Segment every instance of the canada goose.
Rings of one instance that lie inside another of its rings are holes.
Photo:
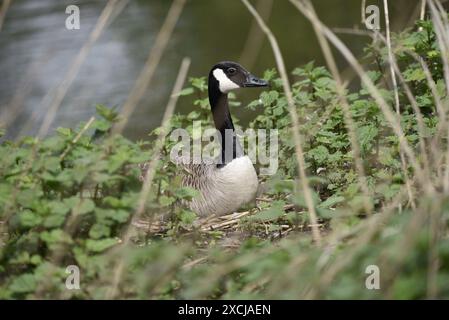
[[[199,164],[182,157],[171,158],[182,171],[182,185],[197,189],[201,193],[186,204],[201,217],[212,215],[218,216],[232,213],[244,205],[254,200],[258,187],[258,180],[256,172],[250,158],[245,155],[235,133],[233,124],[228,105],[228,93],[234,89],[249,87],[268,87],[268,82],[254,76],[237,63],[228,61],[223,61],[214,65],[210,71],[208,79],[208,95],[215,127],[220,134],[221,156],[215,161],[207,161],[203,159]]]
[[[257,78],[236,62],[224,61],[214,65],[210,71],[208,79],[208,95],[215,127],[221,136],[220,142],[221,146],[221,161],[213,163],[205,163],[195,164],[183,162],[181,158],[176,160],[177,164],[183,168],[184,172],[182,181],[183,185],[197,189],[201,193],[189,202],[190,209],[201,216],[230,214],[254,199],[258,188],[258,180],[256,172],[250,158],[244,154],[241,146],[236,136],[228,104],[228,93],[234,89],[249,87],[264,87],[268,85],[267,81]]]

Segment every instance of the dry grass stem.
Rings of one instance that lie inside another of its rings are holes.
[[[291,3],[311,21],[315,21],[317,26],[326,37],[342,54],[359,76],[369,93],[375,100],[390,126],[398,138],[400,147],[407,156],[421,184],[429,191],[433,190],[433,187],[430,182],[428,177],[425,176],[413,150],[410,146],[406,139],[398,118],[397,114],[392,112],[389,105],[386,102],[377,88],[352,53],[342,41],[328,28],[322,23],[314,13],[310,11],[304,1],[294,0],[290,0]]]
[[[128,97],[123,106],[122,110],[123,120],[118,123],[113,129],[113,133],[121,133],[124,129],[127,123],[127,122],[145,93],[153,77],[157,67],[158,66],[179,18],[183,10],[186,0],[174,0],[171,5],[163,24],[157,36],[154,44],[151,49],[145,64]]]
[[[341,106],[343,111],[345,124],[351,145],[356,170],[358,174],[359,186],[364,196],[364,205],[366,213],[369,214],[372,212],[372,207],[370,203],[370,193],[367,182],[359,145],[356,133],[356,126],[352,117],[349,104],[345,94],[345,88],[336,63],[328,42],[317,26],[313,24],[314,29],[327,64],[335,81],[337,93],[339,97]],[[308,2],[310,11],[313,9]]]
[[[3,0],[2,5],[0,9],[0,31],[1,31],[3,26],[5,17],[8,10],[12,1],[10,0]]]
[[[255,63],[262,47],[265,35],[260,29],[258,25],[257,21],[253,21],[250,28],[244,47],[240,56],[240,63],[245,66],[249,70],[251,70]],[[256,7],[257,12],[259,12],[261,16],[264,21],[268,21],[272,11],[273,0],[259,0]]]
[[[388,53],[389,68],[390,72],[391,81],[393,88],[395,107],[396,113],[400,116],[400,112],[399,93],[398,88],[394,66],[394,61],[392,49],[391,44],[390,25],[389,21],[388,0],[383,0],[384,8],[384,13],[386,29],[386,42]],[[413,193],[409,177],[407,170],[407,163],[404,154],[402,150],[400,150],[400,157],[402,170],[405,178],[405,182],[407,191],[409,198],[409,202],[413,207],[415,206]],[[421,140],[421,145],[423,148],[423,140]],[[425,155],[425,152],[422,154]]]
[[[152,181],[154,177],[159,160],[159,156],[169,129],[170,120],[174,111],[179,97],[179,93],[182,89],[190,66],[190,58],[184,58],[180,67],[176,81],[162,120],[161,129],[153,149],[153,157],[150,162],[145,178],[135,211],[131,218],[132,222],[134,219],[139,220],[144,211],[146,201],[151,191]],[[124,263],[121,258],[118,264],[113,271],[112,284],[107,293],[107,298],[110,299],[115,298],[118,291],[124,268]],[[122,239],[122,247],[126,248],[130,241],[132,228],[131,222],[124,231]]]
[[[69,145],[60,156],[60,160],[62,161],[71,149],[71,147],[75,144],[76,144],[83,134],[87,131],[94,121],[95,119],[95,117],[91,117],[88,121],[83,127],[72,141],[72,145]]]
[[[44,137],[47,133],[66,94],[69,88],[75,79],[82,65],[91,49],[103,32],[113,13],[116,6],[120,0],[109,0],[98,19],[94,28],[85,44],[84,44],[71,64],[69,69],[65,75],[62,82],[60,83],[52,97],[50,105],[47,111],[42,124],[38,132],[38,137],[40,138]]]
[[[266,35],[271,45],[278,69],[282,80],[284,92],[286,96],[289,108],[289,111],[292,122],[292,132],[295,145],[295,153],[299,171],[301,187],[299,190],[303,191],[312,226],[312,233],[314,241],[319,245],[321,244],[321,237],[320,232],[317,226],[317,216],[313,201],[311,188],[310,189],[307,175],[305,171],[305,163],[304,154],[302,146],[302,138],[299,129],[299,121],[290,85],[282,55],[276,39],[266,24],[251,4],[246,0],[242,0],[243,3],[254,17],[262,30]]]

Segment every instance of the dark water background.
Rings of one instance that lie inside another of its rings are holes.
[[[23,134],[34,134],[39,127],[48,107],[48,92],[60,83],[78,51],[88,37],[106,3],[102,0],[12,0],[0,36],[0,113],[11,106],[11,99],[18,93],[19,98],[14,105],[21,110],[14,122],[9,123],[8,136]],[[82,120],[87,120],[95,111],[95,104],[100,103],[109,106],[122,106],[143,66],[170,5],[170,0],[130,0],[129,4],[105,31],[90,52],[77,77],[67,94],[50,129],[60,126],[73,126]],[[189,76],[204,76],[215,62],[222,60],[240,61],[253,19],[239,0],[189,0],[186,5],[146,94],[128,123],[124,134],[133,139],[145,138],[148,132],[159,124],[182,58],[188,55],[192,60]],[[289,71],[314,59],[317,64],[324,64],[323,59],[312,28],[307,20],[286,0],[274,0],[268,24],[277,37]],[[323,21],[332,28],[364,28],[360,22],[361,0],[313,0],[315,9]],[[411,25],[418,15],[419,0],[390,0],[390,16],[392,30],[398,30]],[[276,66],[268,41],[264,40],[263,44],[247,62],[253,74],[261,74],[263,70]],[[65,7],[71,4],[79,5],[81,15],[81,30],[70,31],[65,29]],[[361,55],[363,46],[370,39],[361,36],[344,35],[340,36],[356,55]],[[194,108],[188,99],[181,99],[177,110],[184,113]],[[244,122],[254,117],[254,113],[242,108],[235,112]],[[257,96],[257,91],[237,93],[245,103]],[[382,1],[367,0],[367,4],[378,4],[382,12]],[[342,70],[346,67],[343,59],[337,55]],[[384,29],[383,18],[380,26]]]

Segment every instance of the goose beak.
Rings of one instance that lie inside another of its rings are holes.
[[[243,83],[243,87],[268,87],[269,85],[267,81],[262,79],[258,78],[251,74],[248,74],[248,75],[245,82]]]

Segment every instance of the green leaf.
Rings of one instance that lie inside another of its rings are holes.
[[[34,292],[37,286],[37,283],[34,274],[26,273],[15,278],[10,285],[9,288],[11,291],[19,293],[25,293]]]
[[[336,195],[333,195],[324,201],[318,206],[321,208],[329,208],[344,201],[345,201],[345,197]]]
[[[98,119],[97,121],[96,119],[92,125],[92,128],[96,129],[102,132],[105,132],[109,130],[112,126],[111,122],[108,121],[103,119]]]
[[[95,209],[95,204],[91,199],[85,198],[80,198],[76,196],[75,196],[68,198],[64,199],[64,203],[69,209],[74,211],[75,213],[83,215],[84,214],[91,212]]]
[[[274,90],[267,92],[262,92],[260,96],[260,99],[263,105],[267,107],[268,106],[269,106],[277,100],[279,96],[279,93],[276,91],[272,91]]]
[[[110,122],[115,122],[119,119],[118,114],[117,112],[103,105],[99,104],[97,104],[96,107],[96,112],[106,120]]]
[[[424,71],[420,68],[414,68],[412,69],[410,68],[406,70],[403,72],[405,81],[409,82],[412,81],[418,81],[425,80],[426,78]]]
[[[316,160],[319,164],[323,164],[329,156],[329,152],[327,148],[323,145],[321,145],[309,150],[307,154]]]
[[[71,244],[73,241],[70,236],[69,234],[68,234],[64,231],[60,229],[56,229],[49,231],[45,231],[40,234],[40,239],[47,243],[49,245],[51,245],[61,243]]]
[[[180,187],[175,191],[175,195],[177,198],[189,200],[189,201],[193,199],[195,197],[199,195],[199,191],[196,190],[196,189],[189,187]]]
[[[66,137],[71,137],[73,133],[72,129],[68,128],[58,127],[56,130],[58,133]]]
[[[358,133],[360,141],[360,144],[363,149],[364,150],[371,149],[371,144],[378,134],[378,128],[373,125],[369,124],[371,125],[366,125],[359,128],[358,129]]]
[[[168,206],[174,203],[176,200],[175,198],[163,195],[159,197],[159,202],[161,206]]]
[[[286,203],[283,201],[274,201],[269,209],[264,210],[260,212],[255,215],[248,218],[249,220],[264,221],[264,222],[269,221],[275,220],[279,218],[283,215],[285,214],[283,207]]]
[[[119,169],[128,161],[129,155],[128,153],[124,152],[119,152],[110,156],[108,163],[108,173],[113,173],[117,171]]]
[[[207,90],[206,79],[205,77],[201,77],[199,78],[191,78],[189,79],[192,86],[198,89],[202,92]]]
[[[276,69],[272,68],[273,69],[268,69],[264,72],[263,77],[263,79],[267,80],[268,81],[269,81],[275,78],[277,74],[277,73]]]
[[[99,253],[104,251],[117,244],[119,242],[115,239],[111,238],[105,238],[107,239],[96,240],[92,240],[90,239],[86,240],[86,249],[90,251],[91,252]]]
[[[98,208],[99,207],[95,208],[95,215],[99,221],[110,220],[110,221],[114,221],[119,223],[123,223],[127,222],[128,218],[129,218],[130,212],[126,210],[116,209],[110,209]]]
[[[41,224],[42,220],[42,218],[36,213],[30,210],[25,210],[19,215],[20,219],[20,224],[25,227],[30,227],[30,228]]]
[[[111,233],[111,231],[110,227],[106,226],[107,225],[97,223],[96,225],[95,223],[89,231],[89,236],[94,239],[99,239],[105,237],[110,237]]]
[[[80,203],[78,207],[78,214],[85,214],[91,212],[95,209],[95,203],[90,199],[81,199]]]
[[[195,90],[191,87],[186,88],[183,89],[179,92],[179,96],[186,96],[192,94],[194,91]]]
[[[295,204],[304,208],[308,208],[307,203],[305,199],[305,197],[303,193],[300,193],[296,194],[292,197]],[[311,190],[312,199],[314,206],[316,206],[320,204],[321,200],[319,196],[315,191]]]
[[[193,212],[189,210],[182,210],[180,214],[178,216],[181,222],[185,225],[190,225],[194,222],[196,218],[196,214]]]

